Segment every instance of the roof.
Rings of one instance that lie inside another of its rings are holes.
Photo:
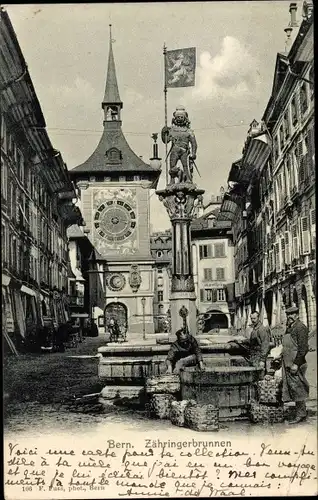
[[[121,128],[122,122],[119,114],[118,119],[108,121],[105,116],[104,125],[104,129],[100,141],[92,155],[84,162],[70,171],[71,178],[78,177],[82,174],[97,173],[120,174],[129,172],[132,173],[148,173],[153,180],[158,179],[162,169],[153,167],[146,163],[137,155],[133,151],[128,144]],[[107,104],[116,104],[122,106],[119,94],[112,44],[111,33],[110,34],[110,43],[108,65],[104,99],[102,103],[102,108],[107,109]]]
[[[108,63],[108,67],[107,74],[105,91],[103,103],[118,103],[122,104],[119,93],[117,79],[114,59],[112,45],[112,40],[110,37],[110,43]]]
[[[126,140],[122,131],[120,122],[105,122],[103,134],[97,147],[90,157],[83,163],[69,171],[71,177],[81,173],[90,173],[103,172],[108,173],[115,172],[119,173],[130,172],[146,172],[159,175],[160,169],[154,168],[147,164],[132,151]],[[117,155],[117,159],[113,160],[106,156],[110,153],[110,149]]]

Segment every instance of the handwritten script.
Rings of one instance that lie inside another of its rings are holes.
[[[275,492],[288,495],[301,490],[315,492],[317,481],[317,453],[306,444],[293,448],[275,448],[275,442],[262,442],[250,451],[241,447],[237,449],[231,441],[199,441],[195,438],[191,441],[175,442],[169,439],[168,442],[141,438],[138,445],[135,443],[101,439],[100,448],[78,448],[26,447],[17,442],[7,442],[5,453],[5,487],[8,498],[20,498],[23,492],[23,497],[38,498],[53,498],[68,498],[98,497],[170,497],[183,496],[187,497],[250,496],[271,495]]]

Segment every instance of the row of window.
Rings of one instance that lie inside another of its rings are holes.
[[[146,175],[133,175],[129,176],[109,176],[105,177],[95,176],[90,176],[89,178],[89,182],[132,182],[136,181],[149,180],[149,177]]]
[[[306,82],[302,82],[299,89],[296,89],[295,94],[285,112],[279,125],[278,130],[274,138],[273,150],[274,160],[275,160],[279,157],[288,141],[293,131],[296,127],[300,119],[304,117],[306,114],[310,104],[313,99],[314,91],[313,85],[310,85]]]
[[[226,278],[225,268],[215,268],[215,274],[213,268],[204,268],[203,271],[203,279],[206,281],[214,281],[212,280],[220,281],[224,281]]]
[[[274,199],[276,212],[283,208],[287,198],[289,198],[298,191],[298,186],[307,179],[314,170],[314,127],[310,127],[307,132],[297,143],[295,147],[287,154],[283,165],[280,171],[277,175],[274,186]]]
[[[203,288],[205,289],[200,289],[200,302],[225,302],[226,300],[226,294],[224,289],[220,288]]]
[[[284,269],[285,265],[290,265],[294,259],[298,259],[300,255],[308,255],[316,249],[316,237],[315,214],[315,210],[311,210],[310,216],[301,217],[300,221],[300,225],[296,224],[292,224],[291,231],[285,231],[283,235],[280,236],[274,245],[273,249],[268,252],[266,273],[276,272],[280,272]]]
[[[213,244],[209,244],[199,245],[199,255],[200,259],[211,258],[219,258],[226,257],[225,244],[226,243],[217,243]]]

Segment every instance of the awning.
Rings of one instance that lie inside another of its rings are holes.
[[[265,133],[251,139],[248,145],[245,153],[243,157],[242,168],[243,172],[243,179],[248,181],[251,176],[254,169],[261,170],[264,166],[268,160],[271,154],[271,147],[270,140],[267,134]]]
[[[2,286],[8,286],[10,283],[11,279],[12,278],[6,275],[2,274]]]
[[[24,285],[23,284],[20,291],[23,293],[25,293],[32,296],[37,297],[38,293],[28,287]]]

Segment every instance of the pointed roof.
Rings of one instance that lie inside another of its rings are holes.
[[[141,157],[136,155],[127,142],[122,130],[120,119],[114,121],[105,119],[102,136],[95,150],[87,160],[69,171],[71,178],[81,177],[83,175],[94,174],[115,175],[128,174],[132,175],[147,174],[152,181],[157,182],[161,171],[160,167],[150,165],[144,162]],[[113,42],[110,29],[110,44],[107,75],[106,85],[104,99],[101,106],[105,109],[107,104],[114,104],[122,106],[123,104],[120,100],[115,67],[114,57],[112,47]]]
[[[116,72],[115,64],[112,45],[114,41],[112,38],[111,25],[109,25],[110,29],[110,42],[109,51],[108,66],[105,91],[103,103],[113,103],[113,104],[117,103],[122,105],[122,102],[120,98],[118,87]]]

